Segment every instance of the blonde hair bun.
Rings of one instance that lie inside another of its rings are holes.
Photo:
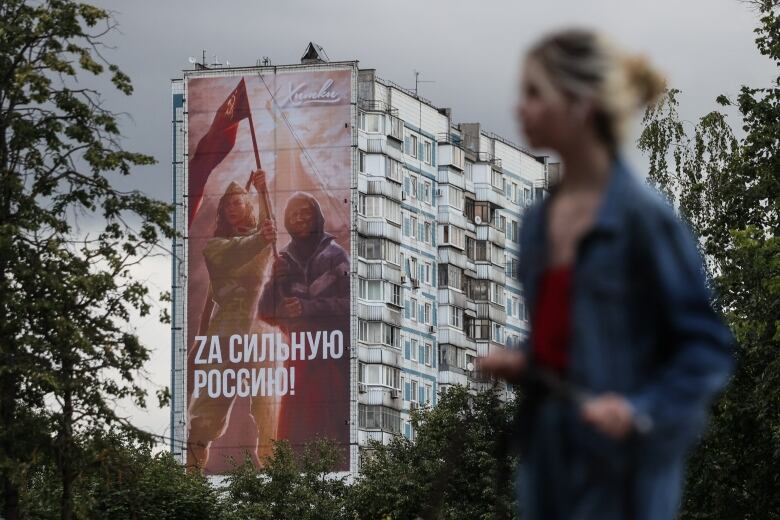
[[[630,85],[632,85],[636,91],[641,105],[648,105],[653,104],[666,89],[666,79],[659,71],[650,64],[646,56],[642,54],[627,54],[623,59],[623,65]]]

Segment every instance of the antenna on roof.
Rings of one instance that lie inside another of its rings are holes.
[[[436,83],[436,81],[428,80],[421,80],[419,79],[420,73],[420,71],[414,70],[415,78],[415,84],[414,93],[416,97],[418,94],[419,83]]]
[[[202,57],[200,62],[193,56],[188,57],[188,63],[195,65],[195,70],[203,70],[209,68],[206,62],[206,52],[204,49],[202,52]],[[216,55],[215,60],[216,62]]]

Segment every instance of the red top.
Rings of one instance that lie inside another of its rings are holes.
[[[562,373],[566,370],[569,360],[570,306],[571,269],[568,264],[553,268],[548,268],[543,274],[540,282],[537,300],[536,310],[532,324],[533,338],[533,353],[537,362],[546,367]]]

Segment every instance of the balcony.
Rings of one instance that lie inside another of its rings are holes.
[[[394,367],[400,367],[401,361],[399,353],[390,347],[369,347],[361,346],[358,350],[358,356],[359,360],[367,363],[388,365]]]
[[[464,371],[460,372],[454,372],[449,370],[445,371],[440,369],[438,377],[439,385],[461,385],[465,387],[468,386],[468,378]]]
[[[488,152],[476,152],[475,155],[475,162],[480,163],[487,163],[491,165],[495,169],[501,170],[502,164],[501,159],[496,157],[492,154]]]
[[[438,345],[448,344],[463,348],[474,349],[474,342],[467,337],[463,331],[448,327],[439,327],[437,335]]]
[[[480,319],[489,319],[503,325],[506,321],[506,314],[505,309],[493,303],[477,302],[476,305],[476,317]]]
[[[369,177],[365,183],[365,190],[359,190],[370,195],[381,195],[400,202],[401,200],[401,191],[402,193],[401,185],[393,182],[386,182],[386,180],[373,180]],[[361,183],[359,181],[359,189]]]
[[[390,387],[375,385],[365,385],[363,382],[358,385],[364,385],[365,391],[358,394],[358,403],[368,405],[380,405],[400,411],[402,407],[402,400],[400,397],[400,390],[395,389],[395,395]],[[392,397],[397,394],[399,397]]]
[[[361,259],[358,263],[358,275],[359,277],[371,280],[385,280],[397,284],[401,283],[400,279],[401,275],[400,267],[380,261],[366,261]]]
[[[369,447],[372,440],[383,444],[389,444],[393,437],[400,434],[375,430],[370,430],[358,429],[358,445],[362,447]]]
[[[401,242],[401,227],[391,224],[385,219],[381,217],[360,217],[358,220],[358,234],[370,237],[380,237],[387,238],[396,242]]]
[[[476,235],[477,240],[486,240],[500,247],[504,249],[506,241],[506,236],[504,232],[492,225],[481,225],[476,227]]]
[[[486,201],[491,203],[500,208],[506,208],[513,207],[509,204],[512,204],[506,197],[503,192],[486,183],[475,184],[474,192],[476,201]]]
[[[449,305],[461,308],[462,310],[466,305],[466,296],[462,292],[449,288],[443,287],[438,289],[438,301],[439,305]]]
[[[397,115],[398,111],[397,109],[393,108],[387,103],[385,101],[372,99],[361,99],[358,103],[359,108],[364,111],[369,112],[380,112],[387,113],[393,115]]]
[[[385,302],[378,302],[370,303],[358,301],[357,308],[357,312],[358,318],[369,321],[382,321],[397,326],[401,326],[402,320],[402,314],[400,311],[390,307]]]
[[[478,279],[487,279],[502,285],[504,285],[506,281],[505,269],[492,264],[482,263],[478,263],[475,265],[476,269],[476,274]]]
[[[366,137],[365,150],[367,153],[384,154],[389,156],[399,161],[403,161],[403,154],[400,148],[389,144],[386,137]]]

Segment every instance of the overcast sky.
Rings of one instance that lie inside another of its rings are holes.
[[[275,64],[297,63],[310,40],[323,46],[331,60],[358,60],[362,68],[375,68],[379,76],[408,87],[414,87],[414,70],[421,71],[421,79],[436,82],[420,84],[420,94],[441,107],[451,107],[455,122],[482,122],[483,128],[522,143],[512,112],[517,90],[518,62],[523,50],[547,30],[575,24],[603,29],[627,48],[647,54],[667,75],[671,86],[682,90],[681,117],[693,121],[713,108],[717,94],[737,94],[740,85],[767,86],[776,74],[775,68],[755,50],[753,30],[758,20],[755,12],[738,0],[551,0],[530,2],[525,0],[398,0],[391,2],[349,0],[227,0],[220,2],[201,0],[107,0],[94,3],[114,11],[120,28],[108,41],[114,48],[105,54],[132,78],[136,93],[129,99],[104,88],[106,103],[111,109],[130,114],[123,124],[126,148],[155,155],[160,164],[138,170],[127,182],[153,196],[171,200],[171,125],[170,78],[179,77],[190,56],[199,57],[205,48],[209,63],[216,57],[237,66],[252,65],[265,55]],[[169,384],[170,329],[147,319],[135,322],[138,332],[155,353],[149,367],[151,386]],[[170,286],[170,263],[166,257],[149,261],[141,274],[156,292]],[[160,433],[168,431],[168,410],[151,410],[146,412],[130,411],[140,426]],[[630,149],[625,152],[639,170],[643,167],[642,157]]]

